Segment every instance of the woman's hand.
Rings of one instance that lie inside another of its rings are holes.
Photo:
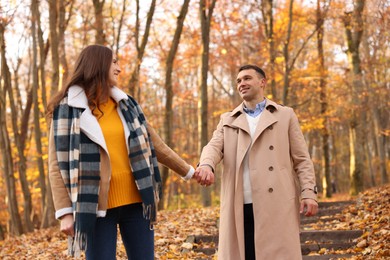
[[[60,231],[64,233],[69,236],[74,236],[74,223],[73,214],[66,214],[68,215],[64,215],[60,220]]]

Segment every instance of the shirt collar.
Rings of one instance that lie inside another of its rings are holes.
[[[246,112],[248,115],[255,116],[259,115],[264,109],[266,104],[266,99],[264,99],[264,100],[257,104],[256,105],[255,109],[253,109],[253,110],[246,107],[244,103],[243,109],[245,113]]]

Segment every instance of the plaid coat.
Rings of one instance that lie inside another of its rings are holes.
[[[85,134],[94,142],[100,146],[100,176],[97,217],[102,217],[106,214],[109,185],[111,170],[110,162],[108,152],[100,126],[97,120],[88,107],[87,99],[82,88],[74,86],[69,89],[68,96],[68,105],[85,109],[80,118],[80,129]],[[49,137],[49,175],[53,194],[54,204],[56,211],[56,219],[68,214],[72,214],[72,203],[61,175],[58,163],[54,139],[53,127],[51,127]],[[156,152],[157,160],[183,177],[194,170],[183,160],[171,149],[165,144],[150,125],[147,126]],[[124,98],[128,99],[127,94],[115,87],[111,90],[111,96],[117,103]],[[129,134],[126,126],[125,128],[126,140]]]

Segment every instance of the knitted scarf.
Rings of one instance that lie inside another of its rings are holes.
[[[80,250],[86,250],[87,234],[91,234],[95,226],[98,207],[98,198],[100,175],[100,157],[99,146],[87,137],[84,133],[80,131],[80,117],[84,110],[83,108],[71,107],[68,104],[68,97],[66,96],[60,103],[53,112],[53,122],[54,138],[58,163],[61,174],[72,202],[73,213],[75,218],[75,236],[69,249],[69,254],[73,255]],[[157,160],[152,142],[149,134],[147,130],[147,123],[141,108],[138,104],[132,97],[128,96],[128,99],[123,99],[118,103],[130,132],[128,142],[130,163],[137,187],[140,193],[142,199],[145,218],[150,220],[151,224],[156,223],[157,207],[158,201],[161,194],[161,180]]]

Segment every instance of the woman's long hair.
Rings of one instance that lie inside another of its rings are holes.
[[[109,71],[112,64],[113,53],[110,48],[100,45],[90,45],[82,50],[75,64],[74,71],[71,75],[69,82],[55,95],[51,99],[48,105],[48,114],[52,113],[54,109],[67,94],[69,88],[74,85],[77,85],[84,89],[85,92],[88,99],[88,104],[91,108],[92,111],[99,107],[100,101],[105,100],[109,97],[109,91],[111,86],[109,82]]]

